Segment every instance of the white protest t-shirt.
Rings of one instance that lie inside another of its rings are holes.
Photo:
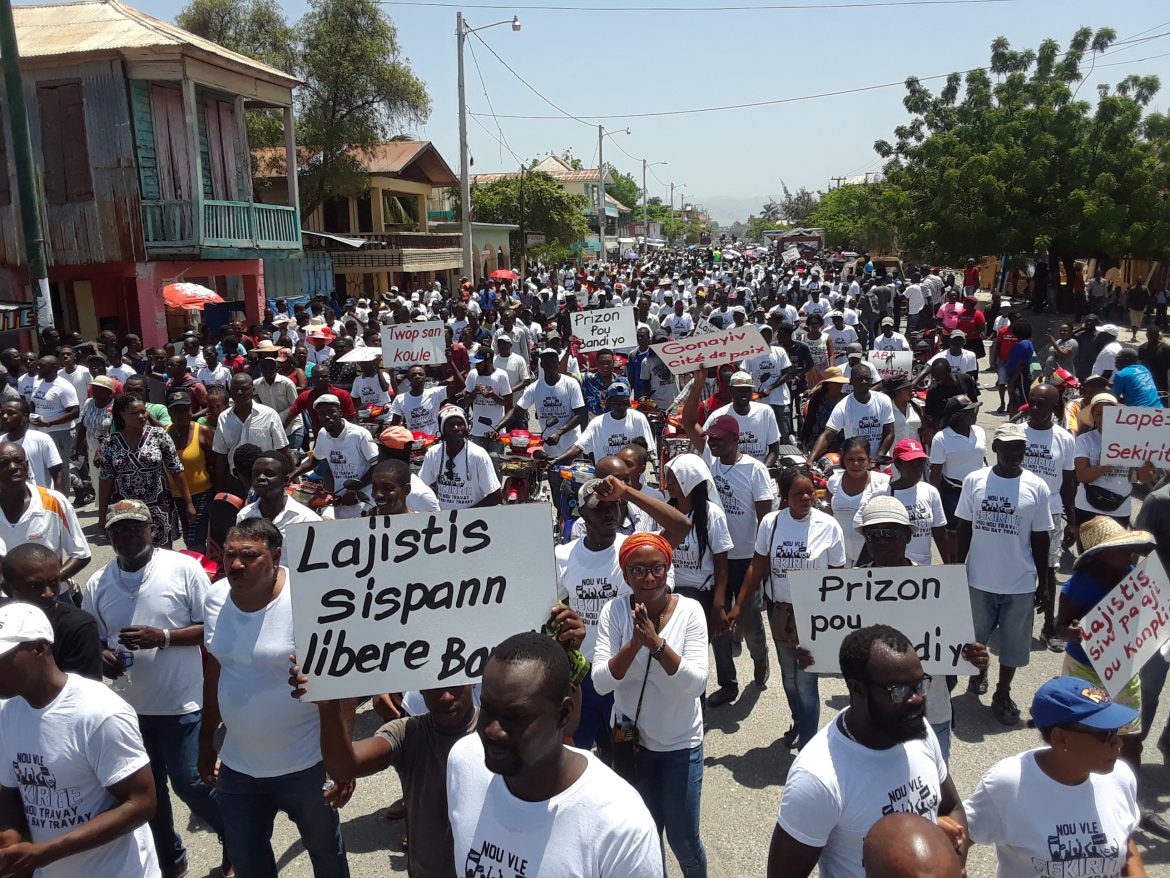
[[[447,759],[447,797],[457,874],[487,878],[639,878],[662,878],[663,870],[659,833],[638,792],[588,751],[573,750],[589,761],[584,773],[569,788],[546,801],[528,802],[511,795],[504,777],[487,769],[480,734],[472,733],[455,742]]]
[[[0,786],[19,790],[33,843],[43,844],[72,831],[119,804],[108,790],[149,764],[133,709],[104,684],[68,673],[63,689],[45,708],[35,709],[20,697],[0,703]],[[142,824],[136,829],[94,849],[75,854],[35,871],[36,878],[114,878],[156,878],[161,875],[149,826]]]
[[[47,433],[29,427],[20,440],[14,440],[24,449],[28,464],[28,484],[49,488],[54,487],[50,471],[52,467],[61,465],[62,461],[56,445]],[[14,441],[6,436],[4,441]]]
[[[378,449],[370,433],[362,427],[345,420],[340,436],[334,437],[323,427],[317,435],[313,449],[313,458],[319,461],[327,461],[334,481],[335,491],[341,491],[346,479],[361,479],[378,459]]]
[[[818,864],[821,878],[864,878],[862,851],[864,837],[876,821],[889,813],[912,812],[936,823],[941,800],[941,788],[949,774],[933,730],[924,722],[925,737],[883,750],[870,749],[848,738],[838,726],[844,711],[819,730],[793,762],[784,785],[778,819],[779,826],[799,843],[822,849]]]
[[[585,637],[580,650],[585,657],[592,660],[597,641],[597,627],[602,609],[613,598],[631,593],[617,556],[626,536],[618,534],[610,547],[599,551],[589,550],[583,537],[555,547],[554,552],[558,599],[563,601],[580,615],[585,628]]]
[[[769,352],[751,357],[743,361],[742,367],[752,375],[756,391],[762,393],[784,370],[792,367],[792,362],[787,352],[782,347],[772,346]],[[766,396],[762,394],[758,402],[768,405],[788,405],[790,400],[789,386],[785,384],[772,390]]]
[[[565,432],[560,442],[554,445],[547,444],[548,438],[561,429],[573,416],[574,410],[583,408],[585,404],[580,382],[568,375],[560,374],[555,385],[550,386],[543,375],[539,380],[525,389],[516,405],[529,410],[535,403],[537,419],[546,442],[545,450],[549,457],[556,457],[577,443],[581,433],[580,426],[574,426],[572,430]]]
[[[211,584],[207,574],[196,560],[179,552],[156,548],[145,566],[134,572],[122,571],[115,558],[93,575],[82,589],[82,608],[96,619],[99,637],[104,645],[115,648],[120,630],[128,626],[139,625],[172,630],[202,623],[204,603]],[[154,716],[184,715],[201,709],[203,696],[203,669],[201,651],[197,645],[173,645],[164,649],[139,649],[135,651],[131,685],[120,693],[138,714]]]
[[[945,526],[947,522],[939,491],[931,484],[919,481],[914,486],[894,491],[888,486],[871,496],[893,496],[900,501],[907,510],[911,526],[912,536],[906,550],[906,557],[917,565],[928,566],[932,564],[932,549],[933,529]],[[863,514],[869,499],[858,507],[853,520],[853,527],[860,534]]]
[[[412,473],[410,479],[410,491],[406,499],[407,510],[414,513],[437,512],[441,509],[436,495],[418,476]]]
[[[1131,512],[1132,498],[1132,486],[1129,481],[1129,469],[1122,466],[1114,466],[1103,476],[1095,480],[1091,484],[1127,497],[1115,510],[1100,510],[1093,506],[1088,499],[1085,484],[1078,481],[1075,500],[1076,509],[1092,513],[1128,518]],[[1076,435],[1074,446],[1074,468],[1076,458],[1086,458],[1091,466],[1100,466],[1102,447],[1101,433],[1097,430],[1090,430]]]
[[[715,419],[724,415],[730,415],[739,423],[739,448],[742,453],[763,462],[767,455],[769,445],[780,442],[780,433],[775,414],[768,405],[751,401],[747,415],[740,415],[734,409],[734,404],[725,405],[713,411],[704,424],[704,430],[708,429]]]
[[[839,330],[832,326],[827,327],[824,331],[832,341],[834,352],[834,363],[840,365],[847,359],[846,346],[858,341],[858,335],[855,329],[849,325],[845,325]]]
[[[68,408],[79,405],[79,400],[72,383],[59,375],[51,381],[39,378],[34,379],[30,401],[35,415],[47,420],[60,417]],[[43,431],[51,433],[70,430],[76,423],[76,419],[51,426],[40,426]]]
[[[1050,531],[1052,527],[1049,491],[1042,479],[1023,469],[1019,478],[1009,479],[996,475],[991,466],[968,475],[964,480],[955,515],[972,523],[972,537],[966,564],[969,586],[986,592],[998,594],[1026,594],[1036,590],[1037,575],[1030,547],[1030,534]]]
[[[427,486],[432,486],[441,509],[470,508],[501,487],[490,456],[481,448],[469,442],[465,442],[463,449],[453,457],[449,456],[444,442],[439,442],[427,450],[418,476]]]
[[[321,760],[318,711],[315,704],[292,699],[288,686],[289,656],[295,653],[291,594],[295,586],[284,567],[285,586],[273,601],[259,611],[242,612],[232,600],[226,579],[213,584],[204,605],[204,645],[221,666],[217,700],[227,731],[220,753],[220,760],[234,770],[257,778],[278,777],[307,769]]]
[[[865,541],[859,530],[854,527],[854,518],[859,508],[868,502],[869,498],[876,493],[889,494],[890,476],[876,471],[871,471],[866,486],[857,495],[849,495],[840,488],[845,471],[841,470],[834,473],[827,482],[827,489],[831,498],[832,515],[841,527],[845,543],[848,562],[851,566],[858,560]]]
[[[283,536],[287,536],[287,528],[289,524],[301,522],[317,522],[322,520],[320,515],[303,504],[291,497],[286,497],[284,508],[280,514],[270,520]],[[258,518],[263,517],[260,508],[260,501],[256,500],[252,503],[245,505],[237,514],[237,522],[252,518]]]
[[[898,332],[894,332],[888,337],[883,333],[875,338],[872,346],[875,351],[910,351],[911,348],[908,341],[905,336]]]
[[[476,395],[475,389],[481,385],[501,396],[505,397],[512,392],[509,374],[501,369],[495,369],[491,375],[485,376],[473,368],[469,373],[466,380],[466,391],[472,395],[471,412],[471,435],[479,437],[483,436],[502,419],[505,407],[486,398]]]
[[[582,432],[576,444],[584,452],[593,456],[595,462],[606,456],[615,455],[634,438],[643,437],[651,450],[657,447],[649,423],[644,415],[631,408],[623,419],[616,419],[611,412],[606,412],[592,419]]]
[[[976,354],[971,351],[964,349],[957,356],[951,353],[949,348],[936,354],[929,359],[928,365],[938,360],[946,360],[955,373],[972,373],[978,371],[978,364]]]
[[[856,436],[863,436],[869,441],[870,455],[876,455],[880,446],[884,425],[894,423],[893,405],[887,395],[872,390],[868,403],[862,403],[851,393],[838,402],[830,414],[826,426],[846,439]]]
[[[752,558],[758,523],[755,504],[760,501],[771,501],[775,499],[774,484],[763,462],[743,453],[734,464],[726,465],[713,458],[708,447],[704,447],[702,458],[711,470],[721,505],[725,513],[733,546],[729,553],[729,560],[743,560]]]
[[[1072,786],[1053,781],[1035,762],[1039,748],[1003,759],[986,772],[972,796],[964,803],[971,840],[977,844],[996,845],[999,878],[1019,878],[1092,876],[1096,878],[1116,878],[1121,875],[1128,855],[1128,843],[1140,820],[1134,771],[1120,759],[1109,774],[1091,773],[1086,781]]]
[[[830,567],[844,567],[846,562],[845,544],[841,526],[830,516],[813,508],[803,520],[794,520],[788,507],[766,515],[760,522],[754,548],[755,554],[767,557],[770,563],[769,574],[765,579],[765,593],[772,601],[791,603],[792,597],[788,574],[789,570],[826,569]]]
[[[969,436],[965,436],[947,427],[935,435],[930,448],[930,463],[934,466],[943,465],[943,476],[957,482],[962,480],[966,475],[985,466],[986,440],[985,430],[977,425],[973,425]]]
[[[709,499],[706,506],[708,535],[706,549],[699,559],[696,533],[693,527],[681,543],[674,547],[672,563],[676,587],[691,587],[706,591],[714,586],[714,555],[729,552],[734,546],[728,527],[727,518],[721,505]],[[693,512],[687,515],[693,523]]]
[[[360,409],[371,406],[387,406],[390,402],[389,384],[384,390],[378,375],[367,376],[360,374],[354,379],[350,393],[356,407]]]
[[[1060,493],[1065,473],[1075,472],[1075,439],[1069,431],[1061,426],[1055,424],[1047,430],[1039,430],[1026,425],[1027,443],[1023,467],[1041,478],[1049,488],[1051,513],[1063,512],[1063,502]]]
[[[413,396],[409,391],[397,394],[391,404],[391,414],[403,417],[405,427],[412,432],[420,432],[430,435],[439,435],[438,410],[447,399],[447,387],[425,388],[419,396]]]

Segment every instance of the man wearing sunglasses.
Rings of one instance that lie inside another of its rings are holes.
[[[863,878],[862,848],[865,835],[882,816],[896,812],[916,813],[941,825],[964,861],[969,844],[963,808],[935,736],[926,721],[926,695],[930,682],[908,638],[888,625],[873,625],[850,632],[843,641],[839,652],[841,672],[848,686],[849,706],[826,725],[802,749],[789,770],[770,847],[767,878],[806,878],[818,865],[822,878]],[[876,522],[873,526],[885,530],[901,527],[908,542],[909,525]]]

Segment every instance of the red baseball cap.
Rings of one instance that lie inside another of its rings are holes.
[[[896,461],[906,461],[920,459],[927,459],[928,455],[920,442],[910,439],[906,439],[896,444],[893,450],[893,459]]]
[[[732,415],[722,415],[714,420],[706,430],[705,435],[719,438],[731,435],[738,435],[740,431],[739,423]]]

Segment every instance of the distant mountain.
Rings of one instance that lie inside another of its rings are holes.
[[[728,225],[737,221],[746,221],[751,214],[759,214],[764,203],[771,196],[763,195],[751,197],[721,196],[716,195],[693,199],[705,206],[714,220],[722,225]]]

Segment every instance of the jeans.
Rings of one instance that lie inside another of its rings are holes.
[[[700,807],[703,770],[703,747],[701,743],[693,749],[659,752],[642,748],[637,753],[635,786],[651,814],[660,834],[664,829],[671,848],[679,862],[684,878],[704,878],[707,874],[707,857],[700,833]]]
[[[63,494],[67,497],[72,496],[70,474],[72,450],[76,433],[76,427],[50,431],[45,431],[56,447],[62,462],[62,468]]]
[[[792,427],[792,419],[790,406],[784,405],[772,405],[771,407],[775,415],[780,433],[780,441],[781,445],[790,443],[793,434]]]
[[[581,682],[582,701],[580,718],[573,736],[575,746],[581,749],[588,750],[592,749],[595,743],[599,743],[599,749],[609,750],[608,742],[610,737],[609,731],[612,721],[614,694],[599,695],[594,687],[591,677],[587,677]]]
[[[949,764],[949,759],[951,751],[951,733],[952,723],[948,721],[943,723],[931,724],[931,727],[935,733],[942,754],[945,762]]]
[[[163,872],[182,862],[187,854],[181,838],[174,828],[173,812],[168,787],[168,778],[178,798],[219,836],[223,838],[224,824],[215,789],[207,785],[200,779],[197,768],[199,735],[201,724],[201,711],[180,715],[138,715],[138,723],[155,781],[157,805],[154,817],[148,822]]]
[[[797,662],[795,647],[776,646],[780,666],[782,683],[788,705],[798,732],[797,748],[803,748],[818,731],[820,706],[818,676],[800,668]]]
[[[214,493],[212,490],[190,495],[197,514],[193,521],[188,517],[185,504],[179,496],[175,498],[183,533],[184,542],[187,549],[202,554],[206,552],[208,531],[207,510]]]
[[[349,878],[350,874],[339,824],[338,813],[323,802],[324,764],[320,763],[298,772],[275,777],[259,778],[240,773],[221,763],[217,792],[225,823],[224,838],[226,852],[240,878],[279,878],[271,842],[274,819],[278,811],[285,812],[295,825],[312,864],[314,878]]]
[[[762,619],[762,597],[758,588],[743,609],[739,618],[738,625],[753,661],[767,663],[768,659],[767,646]],[[720,688],[739,689],[734,660],[732,638],[729,633],[715,637],[713,644],[717,682]],[[728,580],[724,610],[731,609],[751,559],[728,559]]]
[[[1141,722],[1143,740],[1149,735],[1159,704],[1161,695],[1170,666],[1159,654],[1155,654],[1145,663],[1140,672],[1141,708],[1142,713]],[[1163,736],[1170,731],[1169,727],[1162,732]]]
[[[907,335],[918,330],[920,326],[925,309],[916,313],[907,315],[907,322],[906,331]]]

